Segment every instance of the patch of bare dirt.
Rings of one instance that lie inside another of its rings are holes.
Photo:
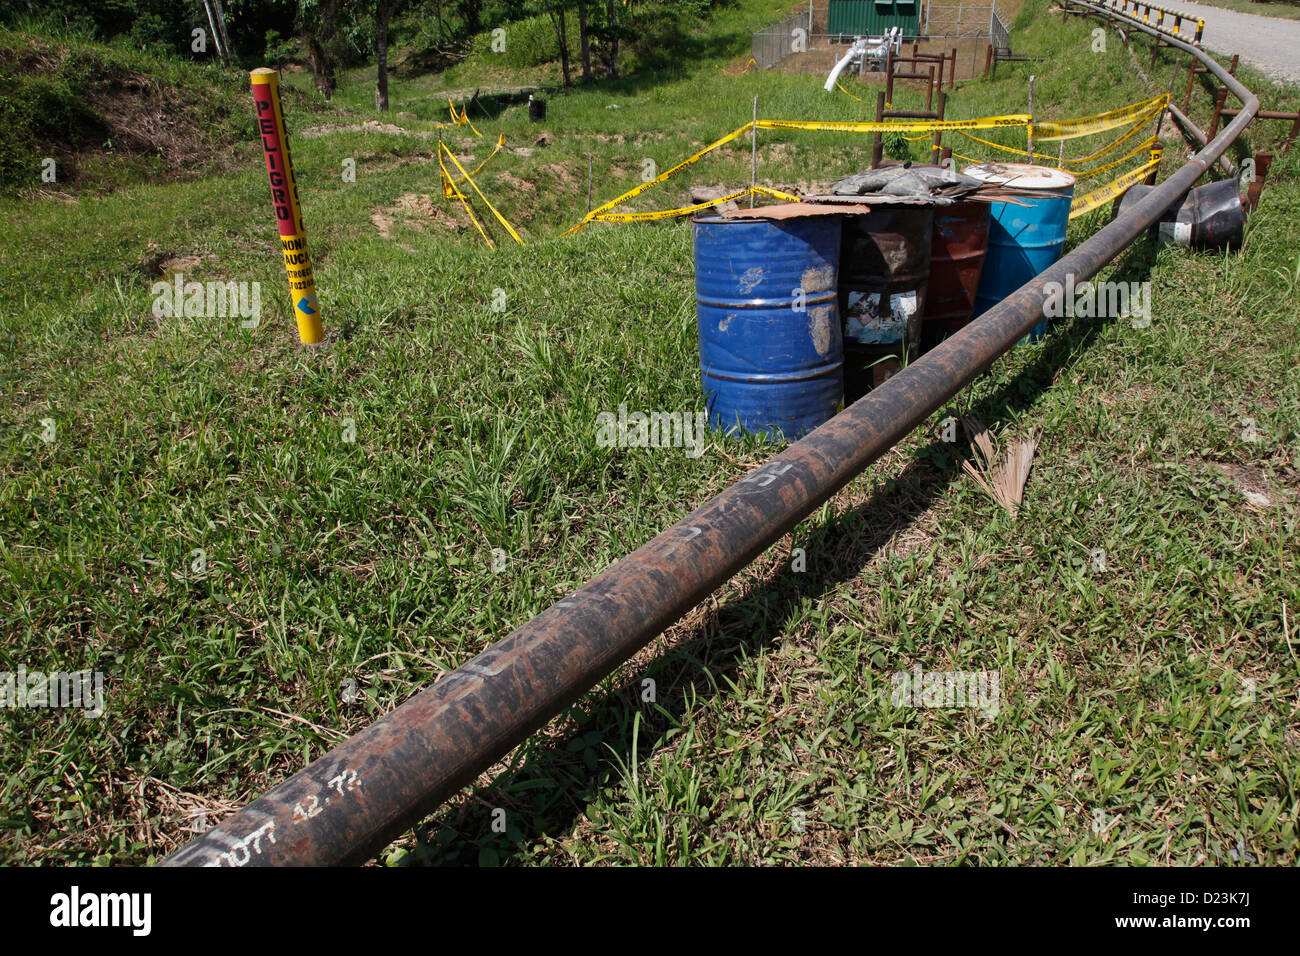
[[[141,272],[148,277],[156,277],[181,273],[191,273],[205,262],[216,262],[216,256],[210,253],[179,254],[163,249],[156,243],[150,242],[140,263]]]
[[[369,120],[359,124],[325,124],[304,129],[294,134],[304,138],[316,138],[342,132],[356,132],[401,135],[425,139],[438,138],[439,134],[435,131],[424,132],[408,130],[398,126],[373,120]]]
[[[458,233],[466,227],[459,210],[448,210],[438,205],[429,194],[406,193],[398,197],[390,208],[373,211],[370,221],[382,238],[392,238],[395,227],[399,224],[417,231],[423,231],[430,226],[449,232]]]
[[[433,201],[427,194],[418,194],[408,193],[398,197],[394,208],[413,215],[420,215],[431,218],[435,215],[436,211]]]
[[[572,185],[578,181],[576,177],[569,168],[562,164],[558,163],[552,163],[543,165],[542,169],[554,176],[565,185]]]
[[[536,188],[534,184],[526,180],[521,179],[507,172],[501,172],[496,175],[496,181],[503,185],[522,192],[532,192]]]
[[[1254,507],[1262,509],[1271,507],[1275,497],[1264,474],[1257,469],[1249,466],[1232,463],[1212,462],[1212,466],[1219,475],[1231,483],[1247,502]]]

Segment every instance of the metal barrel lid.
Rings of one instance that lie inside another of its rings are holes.
[[[986,182],[1014,189],[1052,191],[1067,189],[1075,185],[1076,178],[1065,170],[1027,164],[988,162],[968,165],[961,170],[964,175]]]

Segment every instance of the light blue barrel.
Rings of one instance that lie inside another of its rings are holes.
[[[693,219],[696,298],[701,373],[711,426],[729,433],[738,430],[793,441],[832,418],[843,405],[843,344],[837,304],[837,277],[842,225],[839,216],[806,216],[780,220],[734,219],[712,215]]]
[[[984,163],[966,166],[962,171],[966,175],[1013,190],[1021,205],[1008,202],[991,204],[991,223],[983,271],[977,291],[973,315],[977,318],[1057,261],[1062,256],[1076,177],[1060,169],[1022,164]],[[1045,318],[1030,332],[1029,341],[1036,341],[1045,335],[1048,322]]]

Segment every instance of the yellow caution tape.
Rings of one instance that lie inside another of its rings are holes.
[[[445,145],[440,141],[440,149],[455,166],[462,176],[464,181],[468,182],[475,192],[515,241],[522,246],[526,244],[510,224],[493,205],[482,192],[469,174]]]
[[[751,190],[754,194],[787,201],[802,201],[801,197],[775,190],[767,187],[759,186],[754,186]]]
[[[915,120],[871,122],[839,121],[820,122],[808,121],[760,120],[756,124],[759,129],[785,129],[853,132],[893,132],[908,133],[1017,127],[1025,127],[1031,118],[1026,114],[1005,115],[985,117],[967,120]]]
[[[679,208],[649,212],[627,213],[602,213],[595,218],[599,221],[610,222],[639,222],[659,220],[687,215],[709,208],[727,201],[735,200],[749,195],[751,190],[745,189],[725,195],[714,200]]]
[[[1084,163],[1098,158],[1126,141],[1141,130],[1148,120],[1144,120],[1131,130],[1111,144],[1085,157],[1074,158],[1066,157],[1063,161],[1066,167]],[[1076,178],[1087,178],[1110,169],[1155,144],[1155,135],[1132,149],[1119,159],[1104,166],[1085,171],[1075,172]],[[1024,157],[1027,150],[996,143],[972,135],[963,131],[958,131],[960,135],[986,146]],[[1032,157],[1051,163],[1055,161],[1060,168],[1060,158],[1035,151]]]
[[[1148,113],[1138,118],[1133,127],[1114,141],[1092,153],[1070,161],[1076,164],[1083,164],[1097,159],[1121,145],[1140,132],[1147,123],[1160,116],[1164,109],[1166,104],[1159,104]]]
[[[481,132],[474,127],[467,114],[467,108],[463,107],[458,115],[454,105],[449,97],[448,102],[450,115],[454,126],[468,125],[471,130],[478,136],[482,136]]]
[[[593,209],[562,235],[574,235],[592,221],[638,221],[687,214],[680,210],[667,210],[660,213],[609,213],[613,208],[658,185],[697,162],[704,156],[748,132],[764,129],[879,133],[926,134],[907,138],[914,142],[936,132],[958,132],[964,135],[970,130],[1029,128],[1032,118],[1027,114],[1007,114],[962,120],[900,120],[878,122],[771,120],[752,121],[726,135],[655,177]],[[1116,128],[1131,123],[1134,127],[1114,142],[1088,156],[1067,161],[1076,164],[1091,161],[1117,147],[1137,133],[1142,125],[1168,105],[1168,93],[1100,114],[1052,123],[1033,123],[1034,134],[1039,140],[1067,139]],[[1023,154],[1023,151],[972,136],[973,140],[1000,149]],[[1106,171],[1123,160],[1081,174],[1087,176]],[[954,153],[961,160],[974,163],[980,160]],[[1057,158],[1035,152],[1035,157],[1050,160]],[[681,207],[688,212],[711,204],[700,207]]]
[[[1076,179],[1086,179],[1101,174],[1121,165],[1139,153],[1150,151],[1157,146],[1158,138],[1155,134],[1146,139],[1119,158],[1104,165],[1085,170],[1072,172]]]
[[[1064,163],[1068,166],[1084,164],[1095,160],[1118,147],[1140,132],[1144,126],[1164,110],[1164,104],[1158,104],[1155,108],[1139,117],[1130,130],[1109,144],[1085,156],[1064,158]],[[1027,150],[997,143],[975,136],[963,130],[957,130],[958,133],[966,138],[988,147],[1023,156]],[[1059,157],[1044,153],[1034,152],[1034,158],[1050,162],[1059,161]],[[1141,150],[1141,146],[1129,153],[1126,158]]]
[[[1026,153],[1026,149],[993,142],[973,135],[963,130],[957,130],[958,133],[968,139],[985,146],[1024,157]],[[1046,154],[1035,152],[1032,156],[1037,159],[1054,160],[1058,158]]]
[[[1144,178],[1152,170],[1160,165],[1161,149],[1152,149],[1150,160],[1141,166],[1121,176],[1105,186],[1074,199],[1071,206],[1070,217],[1072,219],[1091,211],[1113,200],[1124,193],[1129,188]]]
[[[495,244],[487,234],[480,222],[474,213],[466,197],[453,183],[444,165],[442,153],[445,148],[443,142],[439,141],[438,159],[443,179],[444,187],[451,182],[451,194],[461,201],[469,218],[487,244],[490,249],[495,249]]]
[[[837,79],[835,86],[838,89],[855,100],[862,102],[862,98],[853,94],[842,86]]]
[[[505,138],[504,133],[500,134],[496,145],[492,151],[475,169],[471,171],[471,175],[477,175],[505,144]],[[460,179],[453,180],[444,176],[442,186],[445,197],[453,197],[453,184],[457,182],[464,182]]]
[[[1033,123],[1034,140],[1045,141],[1074,138],[1112,129],[1134,122],[1138,117],[1150,112],[1158,107],[1162,108],[1170,101],[1167,93],[1156,97],[1113,110],[1076,119],[1056,122]]]
[[[663,182],[680,171],[697,162],[700,158],[752,129],[754,123],[750,122],[730,133],[652,179],[597,207],[586,214],[584,218],[564,233],[564,236],[575,234],[599,215],[651,188]]]
[[[761,186],[756,186],[737,191],[703,203],[672,209],[647,212],[625,213],[602,213],[595,217],[596,221],[611,222],[636,222],[651,221],[688,215],[725,202],[741,199],[752,194],[794,202],[802,201],[800,197]]]

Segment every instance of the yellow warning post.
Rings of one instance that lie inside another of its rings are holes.
[[[305,344],[318,344],[324,339],[310,256],[302,218],[297,186],[281,104],[278,71],[260,67],[250,73],[258,129],[268,169],[273,206],[301,342]]]

